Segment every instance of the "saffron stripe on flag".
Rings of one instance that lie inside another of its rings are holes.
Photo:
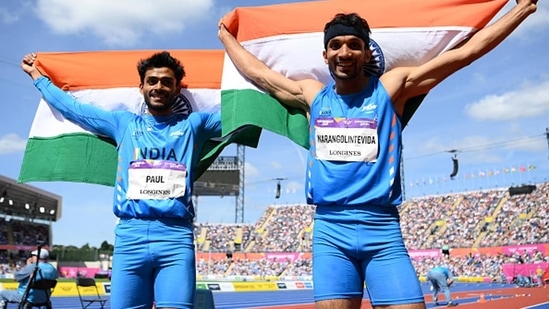
[[[371,63],[367,65],[367,73],[379,75],[397,66],[417,66],[452,48],[486,25],[505,4],[507,0],[482,0],[478,1],[458,0],[436,0],[414,1],[399,0],[377,1],[353,0],[333,0],[304,2],[258,7],[237,8],[223,18],[223,22],[245,48],[274,70],[289,78],[297,80],[309,78],[328,84],[332,79],[322,56],[323,46],[323,26],[338,12],[355,12],[367,19],[372,30],[370,47],[373,55]],[[222,87],[222,113],[230,114],[232,118],[226,117],[231,124],[223,127],[224,134],[229,133],[229,128],[241,126],[257,126],[286,136],[298,144],[308,148],[308,121],[304,112],[296,109],[278,108],[277,102],[243,77],[226,55],[223,68]],[[405,126],[425,96],[417,96],[408,102],[401,122]],[[282,119],[277,124],[269,119]]]
[[[279,35],[321,32],[327,22],[333,18],[336,13],[357,13],[367,20],[371,28],[397,28],[420,27],[451,27],[460,26],[479,29],[486,25],[509,0],[426,0],[418,1],[396,0],[324,0],[250,7],[238,7],[222,19],[232,34],[236,34],[239,41],[243,42],[255,39]]]
[[[82,128],[65,119],[41,99],[32,125],[19,176],[19,182],[40,181],[64,181],[90,183],[113,186],[115,182],[117,159],[117,152],[114,143]],[[138,114],[143,112],[143,97],[138,88],[140,82],[137,67],[138,60],[148,57],[156,51],[111,51],[105,52],[59,53],[38,53],[37,67],[58,86],[66,91],[81,103],[93,104],[106,110],[125,110]],[[220,110],[221,95],[220,88],[223,52],[219,50],[195,50],[191,51],[170,51],[171,55],[182,61],[187,75],[184,79],[182,94],[194,111],[216,112]],[[250,127],[244,130],[230,130],[236,132],[222,139],[208,142],[202,154],[196,173],[198,178],[203,173],[228,143],[238,143],[253,147],[257,146],[261,129]]]
[[[137,67],[138,61],[149,57],[159,50],[141,50],[137,51],[103,51],[60,53],[38,53],[36,64],[39,70],[45,75],[49,77],[54,84],[64,90],[100,89],[111,88],[138,87],[140,82]],[[221,73],[223,63],[223,50],[167,50],[174,57],[181,61],[186,72],[186,76],[182,82],[183,88],[199,88],[220,89]]]

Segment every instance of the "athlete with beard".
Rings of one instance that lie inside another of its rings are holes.
[[[497,46],[523,21],[536,10],[536,0],[517,0],[518,4],[497,22],[479,31],[464,44],[435,58],[420,66],[395,68],[378,77],[364,74],[364,67],[372,56],[370,48],[370,29],[366,21],[356,14],[339,14],[325,25],[323,57],[335,81],[327,85],[315,80],[292,80],[272,70],[241,46],[221,21],[218,35],[228,54],[238,70],[251,81],[286,105],[303,109],[309,117],[311,144],[307,166],[306,195],[308,204],[316,205],[313,236],[313,283],[316,309],[352,309],[361,307],[364,283],[374,308],[425,309],[424,297],[401,234],[397,206],[402,202],[400,167],[402,130],[401,117],[409,99],[425,94],[451,74],[468,65]]]
[[[138,65],[140,80],[139,88],[147,107],[147,114],[139,115],[126,111],[106,111],[88,104],[80,103],[57,87],[35,67],[36,53],[25,55],[21,64],[23,71],[30,75],[45,101],[58,111],[67,119],[95,133],[109,137],[116,142],[118,151],[118,165],[114,196],[113,212],[120,220],[115,231],[116,236],[111,287],[111,309],[151,308],[154,299],[157,308],[193,308],[196,282],[193,228],[194,210],[192,200],[194,174],[204,145],[209,139],[221,136],[221,122],[219,113],[212,114],[197,112],[182,114],[172,112],[173,104],[181,90],[181,81],[185,75],[184,66],[167,52],[160,52],[140,61]]]

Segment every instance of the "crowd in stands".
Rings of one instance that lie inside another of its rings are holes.
[[[485,254],[479,255],[474,255],[472,254],[466,257],[453,257],[449,258],[444,255],[441,255],[435,258],[423,257],[413,259],[412,261],[418,275],[426,275],[429,270],[438,265],[446,265],[451,269],[454,274],[465,277],[485,277],[492,278],[492,281],[497,282],[505,282],[506,280],[503,274],[501,266],[505,263],[509,263],[513,257],[502,255],[490,256]]]
[[[406,244],[409,250],[438,249],[447,244],[452,248],[468,248],[549,243],[549,183],[542,183],[531,193],[510,196],[509,191],[499,189],[421,197],[408,200],[400,206],[401,226]],[[255,224],[212,224],[200,223],[195,225],[197,252],[227,253],[226,258],[207,259],[203,257],[197,259],[197,270],[199,275],[240,276],[311,276],[312,259],[265,258],[257,260],[230,257],[232,252],[269,252],[276,253],[293,252],[310,253],[313,223],[314,205],[270,205]],[[413,261],[418,275],[423,275],[431,268],[442,263],[449,265],[455,273],[461,276],[479,276],[492,278],[496,281],[503,281],[502,264],[510,262],[532,263],[549,260],[540,251],[518,253],[512,256],[501,254],[494,255],[474,254],[464,257],[453,257],[449,259],[444,255],[434,257],[416,256]],[[49,244],[50,229],[48,225],[18,220],[0,220],[0,245],[35,246],[39,240]],[[14,258],[5,250],[0,250],[0,275],[11,272],[19,266],[8,262]]]
[[[302,241],[305,237],[306,230],[310,227],[313,220],[314,207],[309,205],[288,205],[273,209],[274,215],[270,221],[263,227],[261,233],[254,233],[244,245],[245,249],[251,252],[294,252],[299,251]]]
[[[286,268],[291,264],[291,261],[283,259],[279,261],[275,259],[272,260],[268,259],[262,259],[253,261],[248,259],[237,259],[232,262],[230,268],[229,272],[225,274],[232,276],[258,276],[264,278],[270,276],[278,276],[283,273]]]
[[[547,228],[549,221],[549,207],[546,201],[549,199],[549,183],[542,183],[532,194],[509,196],[506,190],[492,190],[412,199],[401,206],[401,226],[408,249],[420,249],[439,248],[444,244],[452,244],[452,247],[468,247],[478,246],[483,247],[540,243],[549,243],[549,232]],[[242,229],[242,251],[251,252],[283,252],[310,251],[310,243],[314,205],[287,205],[279,206],[271,205],[256,224],[203,224],[197,225],[197,235],[205,228],[209,248],[204,251],[221,252],[234,250],[234,242],[238,229]],[[199,246],[198,251],[205,248]]]
[[[9,224],[11,224],[11,228],[13,232],[13,243],[18,245],[29,246],[35,246],[39,243],[49,244],[49,226],[47,225],[27,222],[15,220],[11,220]]]
[[[480,246],[496,246],[514,244],[547,243],[549,240],[549,233],[548,229],[549,225],[549,208],[547,204],[549,200],[549,183],[545,183],[536,187],[536,190],[529,194],[511,196],[503,205],[502,209],[495,217],[494,221],[491,227],[491,232],[486,235],[480,242]]]
[[[50,227],[48,225],[27,221],[15,220],[0,220],[0,245],[30,246],[36,246],[39,242],[42,243],[49,244]]]
[[[28,251],[32,250],[39,244],[50,245],[50,228],[48,225],[27,221],[11,219],[7,220],[0,218],[0,245],[6,249],[0,250],[0,278],[3,278],[24,266],[28,257]]]
[[[543,243],[549,243],[549,232],[547,228],[549,221],[549,183],[541,183],[532,193],[510,196],[507,190],[499,189],[431,196],[412,199],[400,206],[402,230],[407,247],[413,250],[440,248],[447,243],[453,248],[489,247]],[[206,231],[206,239],[209,243],[208,252],[216,252],[235,251],[234,240],[237,234],[242,235],[240,251],[245,252],[310,252],[314,206],[308,205],[269,206],[257,223],[244,225],[201,224],[199,228]],[[436,257],[417,257],[413,262],[419,276],[425,274],[429,268],[442,263],[449,264],[456,274],[467,276],[479,276],[492,278],[495,282],[503,279],[501,264],[522,260],[527,263],[549,259],[539,254],[535,257],[527,252],[517,256],[499,254],[494,256],[486,255],[473,255],[448,259],[443,255]],[[199,261],[198,274],[234,275],[270,275],[301,276],[311,274],[311,260],[279,261],[262,260],[258,261],[223,259],[220,260]],[[198,250],[205,249],[199,245]]]

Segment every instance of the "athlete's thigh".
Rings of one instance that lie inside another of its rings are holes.
[[[363,293],[364,279],[361,268],[360,263],[347,253],[354,250],[352,239],[355,231],[352,227],[345,225],[338,225],[327,223],[321,220],[315,220],[313,235],[313,275],[314,297],[315,301],[321,301],[337,299],[362,298]]]
[[[193,308],[196,284],[195,256],[192,227],[170,226],[160,226],[157,231],[163,236],[161,241],[154,241],[155,269],[155,299],[157,308]]]
[[[113,258],[111,285],[111,298],[110,300],[112,309],[147,308],[151,307],[153,300],[153,273],[149,258],[146,236],[142,235],[142,229],[141,225],[135,226],[131,223],[120,223],[116,228],[115,248]]]
[[[405,249],[402,252],[394,251],[387,255],[377,255],[373,256],[370,262],[365,265],[366,287],[371,301],[374,306],[379,305],[396,305],[420,303],[424,303],[424,298],[416,272]]]

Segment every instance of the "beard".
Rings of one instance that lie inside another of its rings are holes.
[[[158,104],[152,104],[146,97],[145,102],[146,105],[148,110],[153,111],[161,112],[165,111],[170,110],[173,104],[174,103]],[[170,101],[168,102],[174,102],[172,101],[174,100]]]
[[[152,111],[159,112],[163,112],[167,111],[171,109],[174,103],[175,97],[174,95],[168,95],[166,99],[161,101],[163,103],[159,102],[155,103],[156,104],[151,103],[150,96],[144,96],[144,101],[146,105],[147,110]]]

